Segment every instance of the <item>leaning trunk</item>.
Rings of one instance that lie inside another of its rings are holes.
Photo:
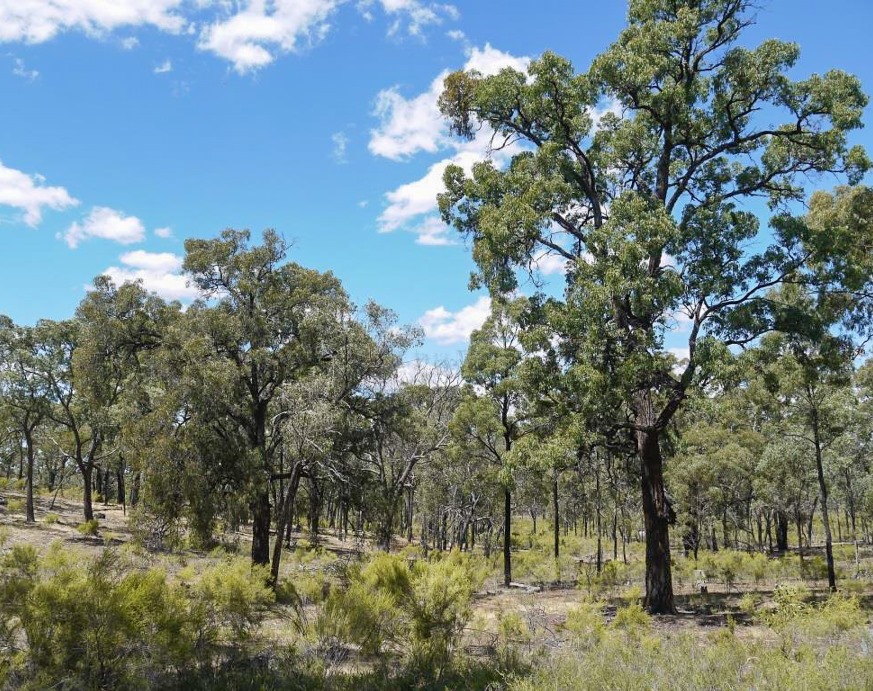
[[[281,500],[277,524],[277,535],[273,550],[271,566],[271,582],[275,588],[278,583],[279,571],[283,542],[283,536],[287,527],[292,521],[292,511],[295,501],[300,478],[300,464],[296,463],[293,468],[288,488]]]
[[[642,506],[644,515],[646,538],[646,585],[645,606],[651,614],[675,613],[672,584],[669,538],[669,525],[673,519],[673,513],[666,496],[663,479],[663,466],[659,443],[658,431],[650,430],[641,430],[636,433],[637,449],[641,461],[642,481]]]
[[[825,536],[825,547],[829,588],[831,592],[836,592],[836,582],[832,543],[832,535],[829,521],[828,502],[828,491],[823,469],[822,452],[817,413],[813,413],[813,426],[817,472],[823,525]]]

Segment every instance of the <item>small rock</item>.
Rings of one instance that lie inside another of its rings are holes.
[[[96,519],[106,519],[106,514],[104,513],[95,513],[94,515]]]

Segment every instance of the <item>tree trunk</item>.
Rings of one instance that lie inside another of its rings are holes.
[[[83,482],[83,513],[86,521],[93,520],[94,516],[93,512],[92,491],[92,482],[93,466],[89,464],[83,464],[80,469],[82,474]]]
[[[118,489],[117,494],[118,503],[122,505],[124,514],[126,514],[126,491],[124,479],[124,472],[123,468],[119,467],[116,472],[116,480]]]
[[[815,446],[815,452],[823,525],[825,536],[825,547],[829,588],[831,592],[836,592],[836,582],[832,542],[832,537],[829,519],[828,504],[828,491],[823,469],[822,451],[817,411],[813,408],[813,430]]]
[[[676,613],[673,596],[669,538],[669,525],[675,518],[666,496],[663,479],[663,466],[659,443],[659,433],[653,430],[640,431],[636,433],[637,450],[641,461],[642,479],[642,502],[646,535],[646,585],[645,606],[651,614],[663,614]]]
[[[251,558],[253,564],[265,565],[270,563],[270,554],[269,545],[271,518],[270,495],[268,488],[263,488],[257,495],[251,504],[252,518],[252,537]]]
[[[784,511],[779,510],[775,514],[775,518],[776,548],[778,552],[783,554],[787,552],[788,548],[788,517]]]
[[[295,463],[287,490],[282,497],[277,520],[276,540],[274,545],[271,564],[271,582],[275,588],[278,583],[279,571],[283,542],[283,537],[287,527],[292,521],[292,510],[295,502],[297,489],[299,485],[300,473],[300,463]]]
[[[504,585],[508,588],[512,580],[511,575],[511,494],[509,489],[505,487],[504,494],[504,543],[503,547],[504,567]]]
[[[555,471],[552,493],[554,518],[554,556],[556,560],[559,558],[559,501],[558,470]]]
[[[34,500],[34,492],[33,488],[34,478],[35,452],[32,437],[30,430],[25,430],[25,437],[27,457],[26,480],[26,523],[35,523]]]

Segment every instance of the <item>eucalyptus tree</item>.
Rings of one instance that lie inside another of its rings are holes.
[[[492,133],[492,143],[515,154],[504,170],[487,160],[474,165],[469,174],[456,165],[445,170],[446,191],[439,199],[443,219],[471,238],[478,270],[472,281],[499,296],[514,290],[520,270],[530,269],[545,251],[567,260],[565,304],[575,317],[580,357],[597,376],[597,354],[610,350],[617,364],[609,373],[609,390],[615,391],[627,416],[621,425],[633,434],[641,470],[642,503],[646,532],[646,606],[652,613],[674,611],[668,528],[673,514],[664,486],[661,439],[690,392],[700,387],[727,346],[749,343],[774,326],[764,293],[785,280],[817,283],[829,289],[858,289],[870,279],[849,265],[868,263],[869,227],[858,238],[842,226],[823,227],[792,216],[792,203],[805,199],[807,181],[817,173],[830,173],[858,183],[870,164],[862,148],[848,145],[848,134],[859,127],[866,100],[857,78],[835,69],[797,81],[788,76],[800,56],[797,45],[770,39],[751,49],[742,44],[743,31],[752,23],[753,0],[630,0],[627,27],[586,73],[576,73],[569,61],[548,52],[522,72],[508,68],[488,78],[474,72],[449,74],[439,103],[454,132],[471,138],[480,127]],[[663,332],[675,329],[680,314],[689,355],[685,366],[675,374],[664,345]],[[764,198],[774,213],[767,229],[751,201]]]
[[[518,317],[526,302],[521,298],[510,302],[493,301],[491,314],[480,329],[473,332],[468,351],[460,372],[468,386],[454,416],[453,425],[456,442],[468,453],[499,469],[499,479],[503,492],[503,541],[504,583],[507,587],[511,581],[511,533],[513,477],[514,458],[512,452],[514,443],[530,432],[530,410],[525,397],[521,374],[525,351],[520,340],[521,328]]]
[[[52,401],[48,417],[63,429],[61,451],[75,462],[83,481],[83,512],[86,520],[93,519],[93,478],[102,463],[117,455],[118,406],[124,387],[138,366],[139,353],[157,347],[160,341],[160,318],[166,304],[159,298],[149,294],[139,284],[130,283],[117,287],[106,277],[97,277],[93,287],[79,305],[74,319],[57,322],[45,320],[39,322],[34,331],[39,347],[39,373]]]
[[[0,386],[0,406],[7,411],[6,419],[16,434],[16,438],[23,443],[26,456],[25,486],[26,500],[25,514],[27,522],[34,522],[34,471],[36,451],[35,434],[37,428],[47,418],[50,404],[48,387],[40,373],[39,357],[40,347],[32,327],[17,326],[6,317],[0,316]]]
[[[184,269],[204,296],[189,308],[194,339],[200,340],[215,363],[213,373],[222,391],[209,402],[214,413],[241,432],[247,443],[246,474],[252,525],[252,562],[266,565],[270,560],[269,540],[271,521],[270,486],[276,472],[277,453],[281,443],[282,417],[275,404],[283,384],[303,378],[332,357],[330,334],[337,330],[338,314],[348,311],[348,302],[339,282],[331,273],[322,273],[286,261],[288,245],[274,230],[265,231],[260,245],[250,247],[250,232],[227,229],[217,239],[187,239]]]
[[[851,339],[835,333],[839,304],[834,306],[832,301],[814,301],[791,285],[772,295],[771,300],[786,313],[785,320],[794,319],[802,323],[788,333],[775,333],[767,335],[755,351],[761,372],[762,388],[773,398],[777,428],[774,432],[807,444],[813,456],[818,484],[820,507],[824,531],[829,587],[835,591],[836,585],[829,506],[829,483],[826,477],[825,455],[844,433],[849,420],[848,407],[853,359],[857,351]]]
[[[412,489],[415,471],[434,458],[450,441],[450,423],[459,399],[459,378],[457,372],[445,367],[418,362],[399,368],[369,382],[373,392],[364,415],[362,442],[354,452],[371,478],[370,485],[377,523],[379,544],[385,551],[389,551],[402,499]]]

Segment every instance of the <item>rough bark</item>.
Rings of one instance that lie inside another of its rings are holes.
[[[253,564],[267,565],[270,561],[269,539],[270,535],[271,513],[269,490],[265,488],[258,493],[251,505],[252,515],[252,541],[251,556]]]
[[[673,513],[666,496],[663,478],[663,465],[659,443],[659,433],[653,430],[644,430],[636,433],[637,449],[641,461],[642,481],[642,501],[646,535],[646,587],[645,606],[651,614],[665,614],[676,613],[673,595],[669,538],[669,525],[673,520]]]

